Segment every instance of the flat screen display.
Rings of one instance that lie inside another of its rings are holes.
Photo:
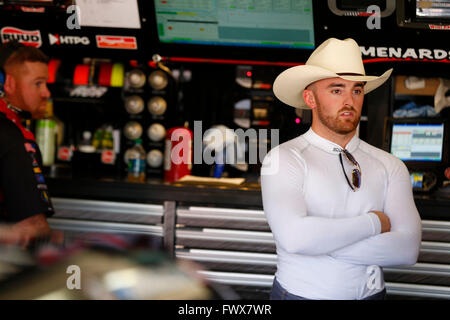
[[[420,0],[416,0],[416,17],[425,18],[450,18],[450,0],[431,0],[426,1]]]
[[[393,123],[390,152],[403,161],[433,161],[437,162],[442,161],[444,138],[444,124],[403,124]]]
[[[235,46],[313,49],[315,45],[312,0],[197,0],[193,1],[179,0],[155,0],[155,8],[159,39],[163,43],[197,44],[204,45]]]

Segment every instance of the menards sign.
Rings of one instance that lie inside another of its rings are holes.
[[[450,62],[450,51],[442,49],[412,48],[386,47],[381,47],[369,46],[371,47],[360,46],[361,52],[364,58],[389,58],[395,60],[395,59],[416,60],[429,60]]]

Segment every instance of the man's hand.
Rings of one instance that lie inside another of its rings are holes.
[[[11,226],[12,231],[18,239],[18,243],[21,247],[25,248],[31,241],[37,238],[46,237],[51,236],[51,231],[44,214],[38,214],[23,220]]]
[[[381,233],[389,232],[391,228],[390,221],[389,217],[384,213],[380,211],[371,211],[371,212],[376,214],[378,217],[380,221],[381,225]]]
[[[19,234],[13,230],[11,225],[5,224],[0,226],[0,244],[15,244],[20,242],[20,234]]]

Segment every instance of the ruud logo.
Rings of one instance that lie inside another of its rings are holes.
[[[12,27],[4,27],[0,30],[0,34],[1,38],[3,44],[10,41],[15,40],[25,45],[33,46],[37,48],[41,47],[42,41],[41,35],[39,30],[32,30],[34,31],[27,30],[23,30],[18,28]]]
[[[65,35],[53,34],[49,33],[48,35],[49,37],[49,41],[50,45],[86,45],[86,46],[90,44],[90,41],[88,37],[84,36],[83,37],[77,36],[71,36]]]

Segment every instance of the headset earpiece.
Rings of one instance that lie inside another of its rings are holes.
[[[3,69],[4,68],[0,68],[0,92],[3,92],[3,88],[6,78],[6,74]]]

